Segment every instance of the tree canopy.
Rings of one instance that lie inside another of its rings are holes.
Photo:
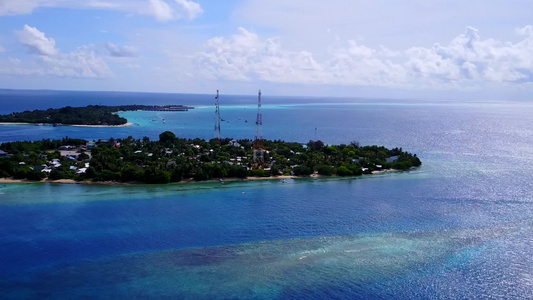
[[[91,105],[84,107],[74,107],[68,106],[57,109],[51,108],[44,110],[38,110],[19,112],[15,112],[5,115],[0,115],[0,122],[46,123],[73,125],[122,125],[127,123],[127,119],[119,116],[116,112],[122,111],[143,110],[167,110],[178,111],[185,110],[193,108],[179,105],[173,106],[157,106],[135,105],[109,106],[95,105]]]
[[[186,179],[202,181],[217,178],[245,178],[249,176],[263,177],[283,175],[309,176],[314,173],[326,176],[356,176],[377,170],[388,169],[407,170],[421,165],[421,161],[417,156],[404,151],[400,148],[389,149],[380,146],[326,145],[320,141],[310,141],[307,145],[291,142],[264,140],[265,156],[262,164],[253,161],[253,143],[249,140],[239,140],[240,147],[229,143],[231,139],[218,140],[186,139],[178,138],[173,132],[167,131],[159,134],[159,141],[152,141],[148,138],[136,139],[130,137],[123,139],[112,139],[96,142],[97,147],[91,150],[86,147],[88,141],[79,139],[65,138],[61,140],[45,140],[30,142],[10,142],[1,144],[0,149],[10,154],[0,158],[0,177],[8,177],[37,180],[47,177],[51,179],[68,179],[98,181],[161,183],[177,182]],[[75,155],[60,153],[65,148],[78,152]]]

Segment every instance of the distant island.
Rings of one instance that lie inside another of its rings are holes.
[[[253,140],[215,139],[210,140],[177,138],[170,130],[159,134],[159,141],[152,141],[147,137],[140,139],[129,138],[92,141],[68,138],[53,140],[7,142],[0,145],[0,177],[12,180],[66,180],[81,182],[165,183],[185,181],[200,181],[216,179],[285,178],[282,176],[355,176],[388,170],[407,170],[421,165],[421,161],[416,155],[404,151],[400,148],[388,149],[381,146],[359,146],[357,142],[338,145],[326,145],[321,141],[310,141],[305,144],[291,142],[263,140],[264,160],[260,162],[254,161]]]
[[[141,105],[104,106],[98,105],[90,105],[85,107],[71,107],[69,106],[58,109],[37,110],[20,112],[15,112],[5,115],[0,115],[0,123],[20,123],[43,124],[64,125],[85,125],[114,126],[125,125],[128,121],[124,118],[119,116],[116,112],[127,111],[135,111],[139,110],[152,111],[187,111],[195,107],[176,105],[153,106]]]

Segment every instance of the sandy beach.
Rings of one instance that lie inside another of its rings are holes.
[[[38,124],[36,123],[29,123],[13,122],[0,122],[0,125],[9,125],[7,126],[12,125],[33,125],[38,126]],[[51,125],[50,123],[49,125]]]
[[[134,123],[129,122],[121,125],[77,125],[63,124],[59,126],[63,126],[82,127],[93,127],[97,128],[102,127],[126,127],[135,125],[135,123]],[[46,123],[31,123],[11,122],[0,122],[0,125],[4,125],[8,126],[13,125],[19,125],[38,126],[51,126],[54,124]]]
[[[37,183],[41,182],[60,183],[80,183],[70,179],[68,179],[52,180],[44,179],[40,181],[21,179],[4,178],[0,178],[0,184],[5,183]]]
[[[173,182],[168,184],[183,184],[196,182],[199,183],[203,182],[207,183],[212,182],[252,181],[261,180],[277,180],[294,179],[317,178],[342,178],[336,175],[328,176],[320,175],[315,173],[308,176],[299,176],[285,175],[266,177],[255,177],[251,176],[246,178],[238,178],[234,177],[226,178],[216,178],[204,181],[195,181],[191,178],[183,180],[179,182]],[[0,184],[19,183],[25,183],[29,184],[34,183],[50,183],[73,184],[105,185],[148,185],[147,183],[137,182],[122,182],[110,181],[104,182],[82,181],[77,181],[70,179],[57,179],[59,180],[44,179],[39,181],[23,179],[0,178]],[[375,171],[371,174],[364,174],[363,176],[377,175],[389,172],[401,172],[401,170],[391,169],[387,169],[385,170]],[[350,176],[356,178],[360,176]]]
[[[283,175],[267,177],[248,177],[243,180],[278,180],[289,179],[310,178],[341,178],[342,176],[335,175],[327,176],[315,173],[308,176],[303,176]],[[383,169],[385,170],[374,171],[370,174],[363,174],[362,176],[376,175],[391,172],[401,172],[401,170],[391,169]],[[351,177],[356,178],[361,176],[346,176],[347,178]]]
[[[20,179],[4,178],[0,178],[0,184],[16,184],[14,183],[23,184],[48,183],[72,184],[76,184],[99,185],[122,185],[141,184],[145,183],[129,183],[109,181],[107,182],[80,181],[76,181],[71,179],[59,179],[57,180],[45,179],[38,181],[34,180]]]
[[[127,122],[129,123],[127,123],[120,125],[62,125],[64,126],[81,127],[93,127],[97,128],[102,127],[126,127],[135,125],[135,123]]]

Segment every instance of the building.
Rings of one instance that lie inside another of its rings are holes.
[[[12,156],[10,154],[2,150],[0,150],[0,158],[4,158]]]

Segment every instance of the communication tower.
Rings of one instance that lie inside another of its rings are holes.
[[[221,141],[221,127],[220,129],[221,123],[220,110],[219,95],[219,91],[218,89],[216,94],[215,101],[216,99],[215,104],[216,108],[215,113],[215,118],[214,135],[214,139],[216,139],[219,141]]]
[[[253,159],[255,166],[258,167],[264,163],[264,154],[265,150],[263,146],[262,118],[261,99],[261,90],[259,90],[258,95],[258,109],[256,123],[256,130],[254,144],[254,155]]]

